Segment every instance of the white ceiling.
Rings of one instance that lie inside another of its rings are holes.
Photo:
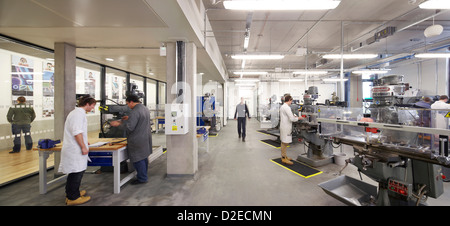
[[[286,71],[290,69],[316,69],[315,64],[324,53],[341,53],[341,38],[343,30],[343,44],[344,52],[351,52],[352,47],[356,47],[360,42],[364,43],[371,36],[388,26],[393,26],[401,31],[370,45],[366,45],[353,53],[370,53],[385,54],[382,56],[405,56],[401,53],[411,53],[415,51],[423,51],[425,44],[425,37],[423,32],[427,26],[432,25],[433,19],[429,17],[438,13],[434,22],[444,26],[444,31],[440,36],[427,39],[427,49],[430,49],[450,44],[450,14],[447,10],[443,13],[432,10],[419,9],[418,5],[422,1],[394,0],[342,0],[339,6],[332,10],[310,11],[237,11],[225,10],[221,1],[203,0],[205,8],[209,9],[207,13],[216,38],[229,72],[241,70],[242,60],[231,59],[230,55],[243,53],[244,34],[249,13],[253,13],[250,28],[250,40],[247,54],[258,54],[263,53],[282,54],[286,56],[283,60],[246,60],[245,70],[258,70],[272,72],[278,67]],[[380,58],[367,60],[345,60],[344,69],[363,67],[383,62]],[[329,60],[327,64],[318,69],[340,69],[340,60]],[[309,48],[307,57],[294,55],[299,46]],[[282,73],[281,77],[293,75],[289,73]],[[429,18],[421,22],[420,21],[425,18]],[[393,62],[389,65],[393,67]],[[231,72],[229,77],[233,77]]]
[[[53,50],[55,42],[67,42],[77,47],[77,56],[89,60],[160,80],[166,81],[165,58],[158,55],[161,43],[182,38],[195,42],[198,48],[198,72],[205,72],[206,81],[210,79],[222,82],[222,76],[210,58],[180,7],[179,1],[191,1],[196,4],[203,3],[212,28],[206,32],[206,39],[216,39],[229,76],[233,77],[232,71],[241,70],[242,61],[231,59],[230,55],[243,53],[244,33],[249,12],[224,10],[221,0],[0,0],[0,34],[48,48]],[[245,70],[263,70],[272,73],[277,67],[284,70],[305,68],[316,69],[315,64],[324,53],[340,53],[342,29],[344,38],[343,47],[345,52],[350,52],[352,48],[365,41],[376,32],[389,26],[394,26],[400,31],[389,37],[359,49],[355,53],[369,52],[392,56],[391,59],[413,53],[445,46],[450,44],[450,13],[417,8],[420,0],[415,1],[409,0],[342,0],[337,9],[321,11],[253,11],[250,27],[250,43],[247,53],[276,53],[286,55],[285,59],[266,61],[247,60]],[[444,32],[439,37],[424,39],[423,30],[434,22],[431,16],[436,14],[435,23],[444,25]],[[379,59],[367,60],[345,60],[344,69],[364,67],[382,63],[387,59]],[[331,60],[319,69],[340,69],[339,60]],[[299,46],[309,48],[307,57],[294,55]],[[0,41],[0,48],[12,48],[11,43]],[[104,58],[113,58],[115,62],[108,62]],[[285,76],[293,76],[288,73],[281,73]]]
[[[198,72],[206,73],[208,79],[223,80],[221,75],[214,69],[214,65],[208,59],[196,35],[189,27],[189,23],[175,0],[62,0],[0,0],[0,34],[31,43],[50,49],[54,49],[54,42],[64,42],[77,46],[77,56],[81,58],[117,68],[148,77],[166,81],[166,64],[165,57],[161,57],[159,49],[164,42],[182,39],[195,42],[198,47]],[[0,48],[13,48],[10,42],[0,42]],[[105,58],[113,58],[114,62],[105,61]]]

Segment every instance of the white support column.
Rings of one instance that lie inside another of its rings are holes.
[[[196,136],[196,119],[197,109],[196,104],[197,82],[197,50],[194,43],[185,42],[185,56],[178,60],[184,60],[182,71],[185,73],[185,89],[183,92],[183,103],[190,105],[189,127],[189,131],[187,134],[179,135],[166,135],[167,157],[167,177],[195,177],[198,170],[198,142]],[[166,61],[167,69],[167,104],[177,103],[177,92],[175,88],[177,81],[177,58],[176,43],[167,43],[167,56]]]
[[[66,43],[55,43],[55,66],[54,81],[55,85],[54,102],[54,107],[55,111],[54,118],[54,138],[63,140],[65,118],[73,110],[76,105],[76,47]],[[55,163],[54,166],[56,175],[59,167],[60,157],[60,153],[55,153],[54,159]]]

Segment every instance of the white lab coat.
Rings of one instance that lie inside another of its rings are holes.
[[[74,136],[82,133],[84,143],[88,148],[87,129],[87,119],[85,110],[77,107],[69,113],[65,122],[63,144],[61,152],[61,159],[58,171],[66,174],[80,172],[86,170],[87,166],[88,159],[88,155],[82,155],[81,148],[78,144]]]
[[[442,111],[438,111],[432,112],[431,117],[433,118],[432,123],[432,127],[437,128],[449,129],[448,128],[448,119],[444,116],[450,111],[448,110],[444,110]],[[442,101],[437,101],[431,105],[431,109],[450,109],[450,104],[448,104]]]
[[[281,106],[280,111],[280,138],[283,143],[291,143],[292,141],[292,134],[291,136],[292,130],[292,122],[294,122],[298,121],[298,117],[294,116],[294,115],[291,110],[290,106],[285,103]]]

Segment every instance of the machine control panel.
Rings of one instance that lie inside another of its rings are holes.
[[[187,134],[189,131],[188,123],[189,115],[189,105],[187,104],[166,104],[165,109],[165,133],[167,134],[174,135],[178,135]]]
[[[388,190],[397,194],[407,197],[409,196],[411,191],[412,191],[412,185],[408,183],[392,179],[389,179],[388,184]]]

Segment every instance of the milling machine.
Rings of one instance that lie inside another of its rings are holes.
[[[403,82],[403,75],[389,75],[375,81],[373,89],[373,104],[369,107],[371,114],[371,120],[360,120],[354,115],[362,115],[362,109],[347,109],[346,112],[353,112],[353,117],[335,118],[318,118],[317,120],[321,126],[329,124],[336,125],[336,130],[332,138],[334,143],[350,145],[354,151],[354,157],[347,159],[346,164],[350,163],[358,167],[358,172],[364,174],[378,183],[378,188],[367,183],[344,176],[319,184],[326,193],[349,205],[426,205],[426,197],[438,198],[443,192],[443,182],[444,176],[441,167],[450,165],[450,159],[448,155],[448,138],[450,130],[446,129],[421,127],[417,126],[419,112],[430,109],[414,109],[401,106],[404,92],[409,88],[408,84]],[[420,134],[432,134],[440,145],[429,143],[418,142]],[[438,112],[430,112],[434,115]]]
[[[333,162],[333,149],[332,140],[331,140],[319,133],[317,119],[319,116],[324,117],[328,117],[330,116],[327,114],[334,115],[339,107],[319,105],[314,105],[318,97],[318,88],[315,86],[310,86],[304,95],[304,103],[301,109],[301,115],[306,116],[305,120],[300,120],[297,122],[293,123],[293,137],[298,137],[308,149],[306,153],[298,155],[297,160],[314,167],[322,166]],[[322,113],[321,109],[328,109]]]

